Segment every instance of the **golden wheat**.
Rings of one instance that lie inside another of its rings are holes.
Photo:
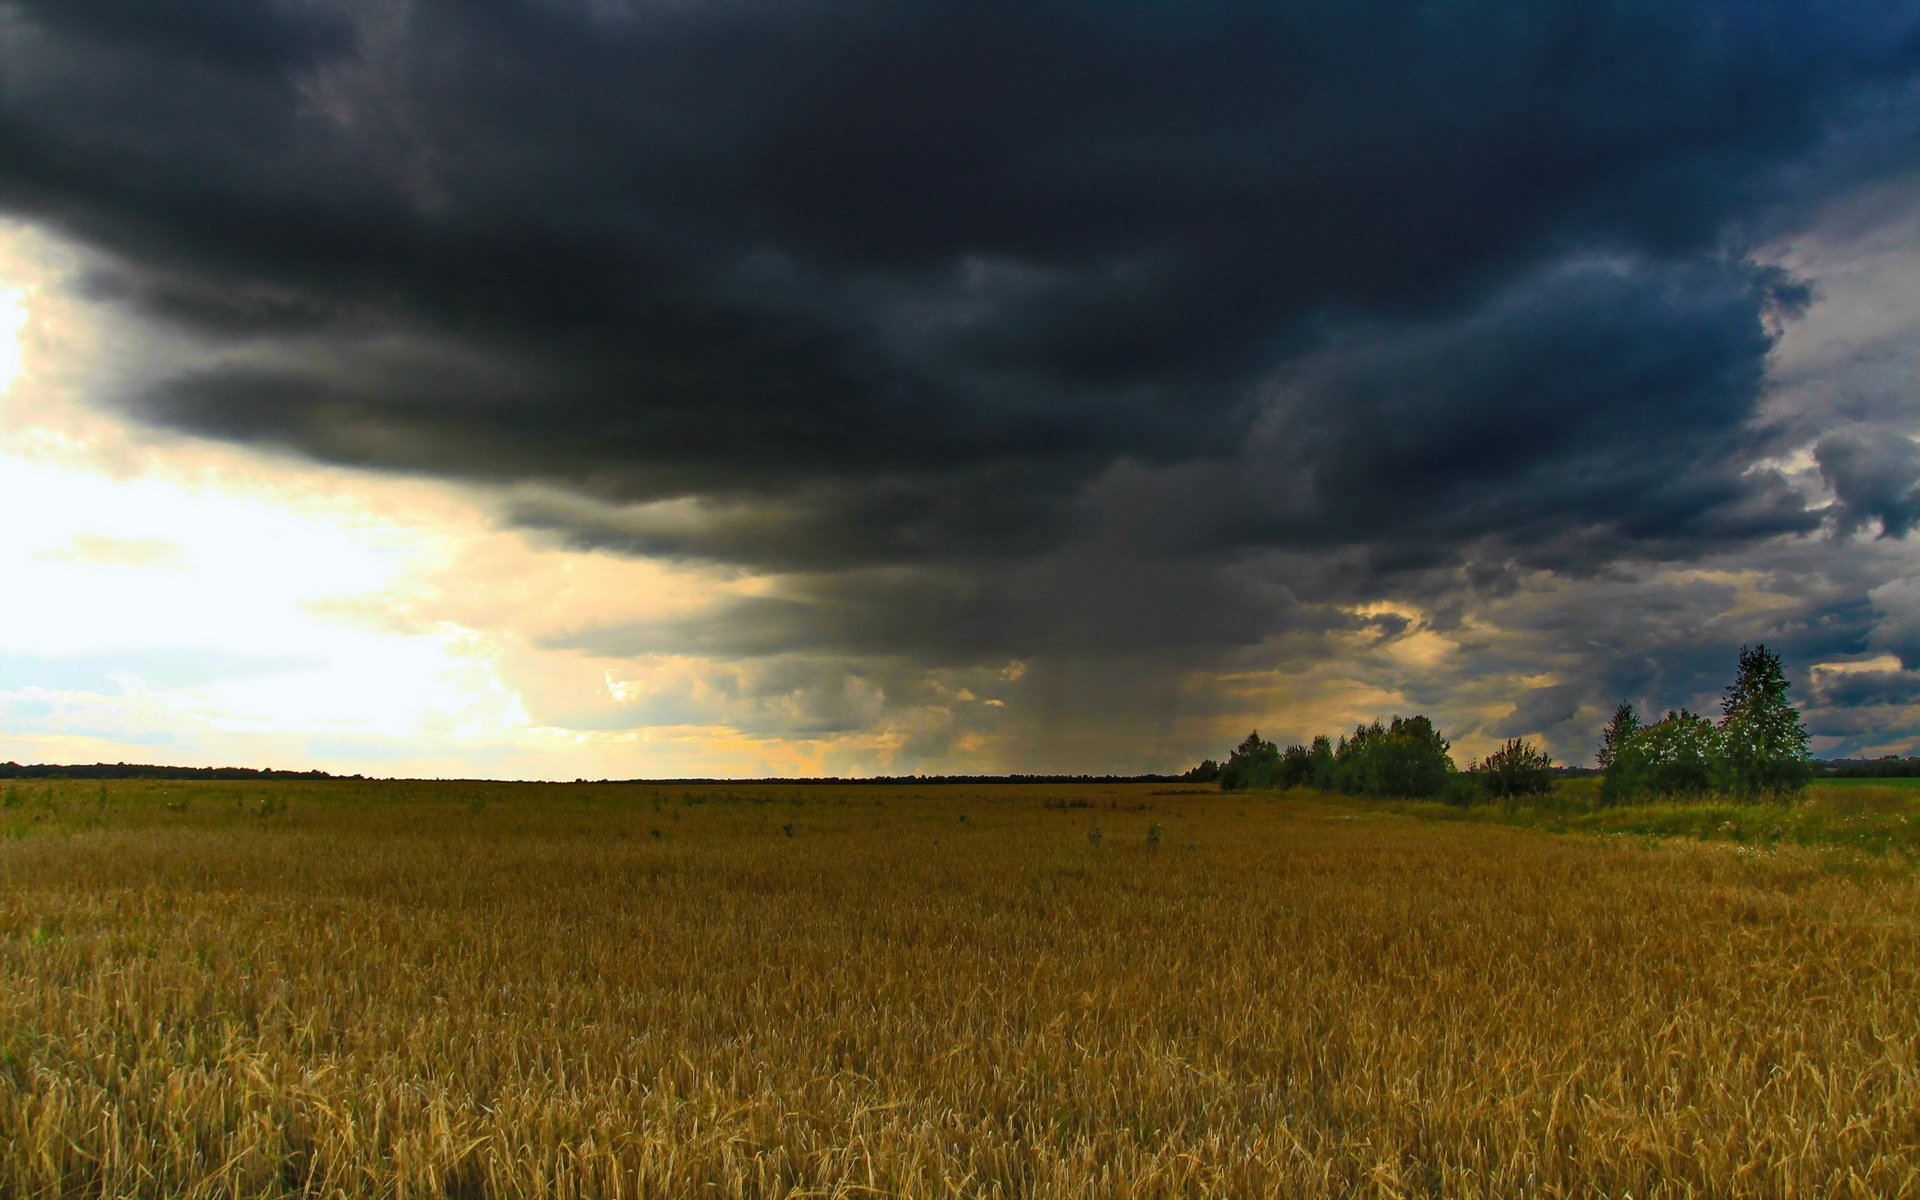
[[[11,1196],[775,1197],[794,1196],[1891,1196],[1920,1192],[1920,887],[1905,863],[1834,851],[1778,851],[1424,823],[1361,808],[1142,787],[682,787],[341,783],[16,784],[0,827],[0,1194]]]

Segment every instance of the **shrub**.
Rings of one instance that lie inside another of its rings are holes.
[[[1446,804],[1458,807],[1470,807],[1480,803],[1487,797],[1476,775],[1465,773],[1456,773],[1449,777],[1440,795],[1440,799]]]
[[[1469,769],[1481,788],[1491,796],[1503,799],[1526,795],[1543,795],[1552,789],[1551,758],[1523,739],[1512,739]]]

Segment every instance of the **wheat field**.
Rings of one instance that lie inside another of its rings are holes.
[[[1572,835],[1415,819],[1323,800],[1212,795],[1177,786],[583,786],[332,783],[69,782],[11,787],[0,829],[0,1195],[245,1197],[1336,1196],[1895,1196],[1920,1192],[1920,882],[1901,856]]]

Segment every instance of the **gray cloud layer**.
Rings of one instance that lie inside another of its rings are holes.
[[[103,254],[90,288],[201,347],[196,364],[117,399],[145,421],[337,462],[497,485],[508,518],[582,544],[789,573],[788,589],[696,628],[592,631],[595,650],[886,661],[900,681],[924,665],[1106,657],[1232,670],[1274,639],[1352,623],[1332,606],[1392,595],[1420,603],[1438,628],[1532,573],[1588,580],[1639,562],[1706,562],[1821,528],[1904,537],[1920,512],[1920,463],[1901,404],[1856,411],[1847,429],[1766,409],[1769,355],[1814,288],[1753,256],[1842,193],[1914,168],[1920,21],[1906,4],[1868,2],[1450,4],[720,2],[696,5],[407,2],[16,0],[0,7],[0,206],[84,240]],[[1595,647],[1574,681],[1529,697],[1512,720],[1546,730],[1606,690],[1646,696],[1657,681],[1630,665],[1646,637],[1574,603],[1553,635]],[[1864,653],[1872,622],[1834,618],[1805,653]],[[1824,498],[1781,465],[1812,442]],[[1797,626],[1763,622],[1723,634],[1793,641]],[[1846,572],[1838,613],[1884,579]],[[1791,621],[1826,620],[1808,599]]]

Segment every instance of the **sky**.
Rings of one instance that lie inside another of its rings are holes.
[[[0,760],[267,766],[366,774],[551,778],[1171,771],[1223,754],[1251,728],[1284,743],[1398,714],[1430,714],[1465,762],[1517,736],[1587,764],[1615,704],[1714,712],[1743,644],[1780,652],[1818,755],[1920,753],[1920,10],[1904,0],[1544,0],[1538,3],[1239,0],[0,0]]]

